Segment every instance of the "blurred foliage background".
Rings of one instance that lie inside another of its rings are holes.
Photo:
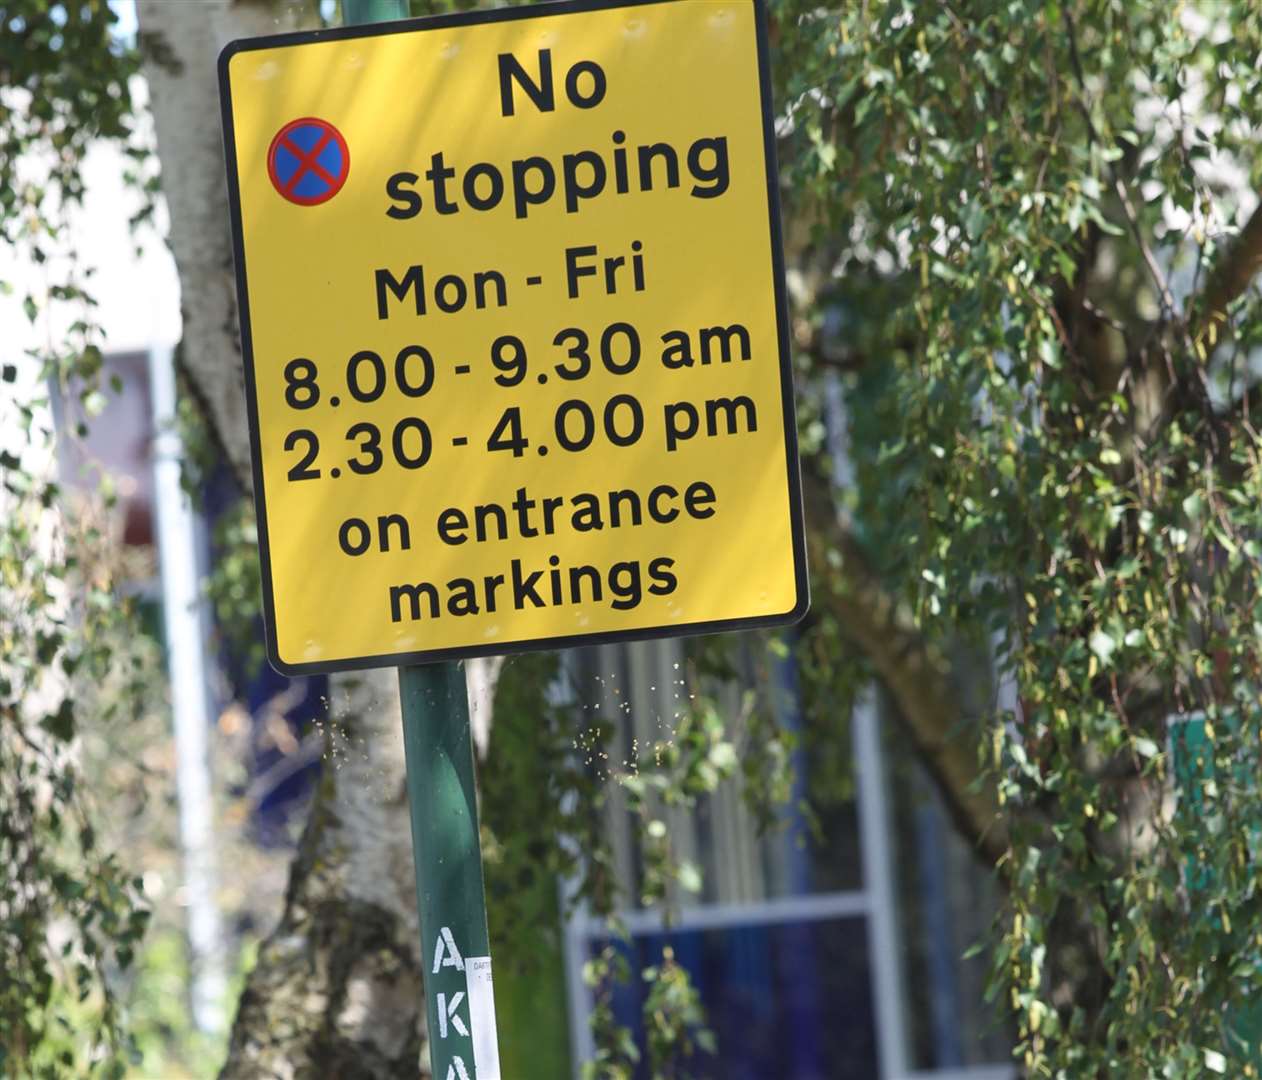
[[[979,0],[938,4],[769,2],[815,596],[814,611],[792,644],[803,676],[805,750],[832,764],[832,798],[850,785],[841,715],[869,677],[882,678],[959,828],[1003,882],[1003,906],[986,949],[996,1013],[1016,1025],[1016,1063],[1031,1077],[1256,1075],[1262,928],[1255,869],[1259,834],[1259,441],[1254,419],[1262,313],[1253,280],[1262,258],[1258,197],[1262,14],[1255,0]],[[155,196],[158,164],[136,135],[138,48],[112,31],[116,13],[103,1],[0,0],[0,242],[51,270],[39,288],[12,280],[32,321],[52,307],[71,312],[67,333],[25,359],[41,373],[26,397],[11,363],[1,371],[0,424],[22,437],[0,462],[0,1072],[41,1076],[202,1074],[223,1049],[198,1040],[180,1003],[184,973],[159,644],[123,585],[129,579],[104,525],[112,492],[72,500],[48,468],[52,443],[38,398],[59,394],[92,416],[106,396],[88,269],[77,265],[67,215],[82,198],[81,160],[99,139],[123,146],[139,190]],[[599,816],[614,783],[641,819],[650,900],[696,889],[695,870],[675,857],[654,806],[687,803],[736,776],[769,825],[789,791],[789,738],[759,700],[734,710],[703,691],[681,721],[667,754],[594,774],[571,755],[575,719],[547,698],[555,657],[510,663],[502,680],[484,792],[492,918],[541,920],[531,881],[581,869],[584,894],[604,913],[618,908]],[[238,969],[251,965],[251,942],[279,901],[286,861],[246,841],[227,793],[218,807],[239,893],[223,903],[244,914]],[[680,971],[667,962],[651,971],[653,1072],[669,1076],[709,1041],[702,1012]],[[258,599],[249,515],[223,525],[221,560],[208,587],[224,627],[241,629],[246,653]],[[639,1052],[604,1008],[593,1076],[627,1077]],[[841,491],[826,441],[828,386],[844,400],[854,478]],[[241,761],[232,716],[220,717],[216,764],[230,793]],[[731,669],[734,644],[716,639],[697,653],[696,686]],[[216,452],[189,400],[190,469]],[[963,690],[978,674],[1016,687],[1016,705]],[[620,975],[613,951],[588,968],[600,989]],[[791,647],[776,638],[759,646],[770,657]]]

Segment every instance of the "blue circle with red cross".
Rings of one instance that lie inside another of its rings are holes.
[[[340,191],[349,174],[350,158],[346,140],[333,125],[322,119],[308,117],[291,121],[278,131],[269,148],[267,160],[269,177],[278,192],[289,201],[306,207],[326,202]]]

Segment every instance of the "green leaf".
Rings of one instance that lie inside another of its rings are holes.
[[[56,711],[44,717],[41,726],[56,738],[63,742],[68,742],[74,737],[75,731],[74,706],[70,699],[66,698],[61,703]]]

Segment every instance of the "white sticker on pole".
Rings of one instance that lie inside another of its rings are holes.
[[[469,1009],[475,1068],[477,1080],[501,1080],[491,964],[491,957],[466,957],[465,963]]]

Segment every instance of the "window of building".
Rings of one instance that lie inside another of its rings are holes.
[[[690,810],[661,810],[676,852],[702,869],[701,893],[677,898],[668,930],[659,911],[630,902],[618,915],[632,936],[627,956],[633,973],[659,961],[666,945],[692,976],[718,1040],[718,1058],[698,1061],[694,1074],[729,1080],[836,1080],[842,1078],[993,1080],[1011,1075],[1009,1033],[995,1025],[981,995],[985,969],[961,956],[984,931],[995,899],[987,874],[956,837],[922,775],[906,755],[888,754],[882,736],[893,730],[891,712],[875,693],[865,696],[851,717],[853,784],[844,798],[836,798],[836,764],[796,759],[797,799],[833,791],[816,809],[818,828],[812,829],[792,804],[780,826],[761,833],[734,780]],[[667,640],[581,650],[571,655],[570,684],[580,707],[616,720],[615,751],[627,760],[669,734],[696,687],[689,687],[686,642]],[[610,940],[605,921],[579,906],[567,923],[565,942],[573,1060],[578,1063],[591,1057],[591,991],[582,981],[582,966]],[[791,659],[776,661],[756,635],[743,640],[739,679],[721,690],[729,715],[739,716],[744,688],[757,681],[774,704],[779,724],[791,730],[798,722],[796,681]],[[633,898],[642,872],[636,824],[616,794],[608,810],[617,872]],[[613,1002],[620,1021],[638,1032],[644,988],[635,976]]]

